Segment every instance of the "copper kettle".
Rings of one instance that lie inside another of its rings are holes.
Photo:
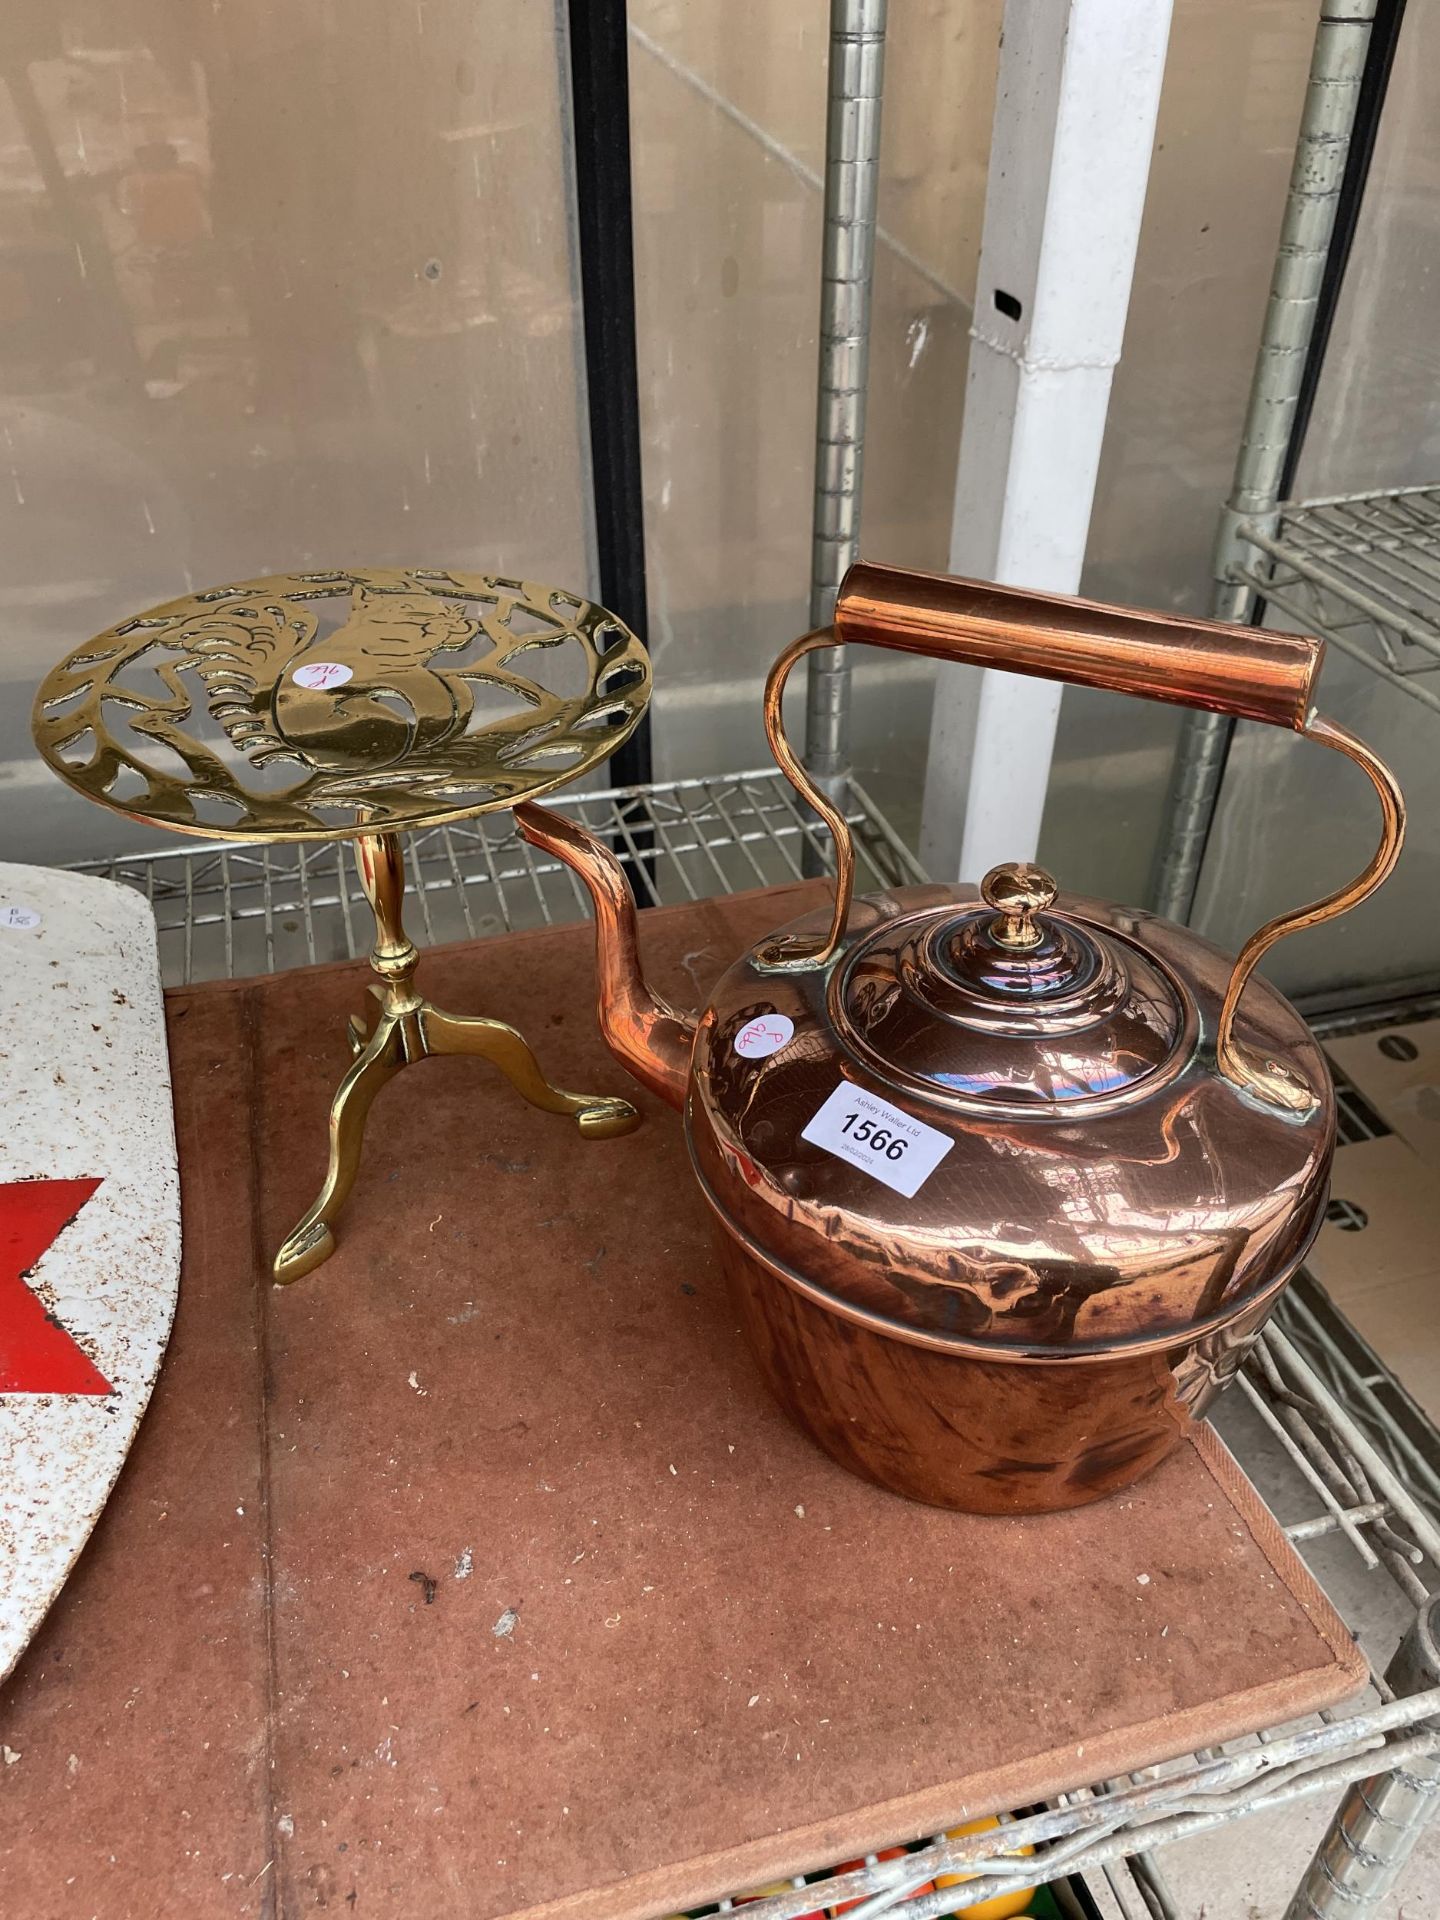
[[[514,809],[524,837],[564,859],[588,885],[596,910],[602,1032],[636,1078],[683,1111],[692,1166],[718,1224],[726,1271],[753,1354],[779,1403],[839,1463],[907,1496],[972,1511],[1019,1513],[1081,1505],[1130,1484],[1169,1453],[1228,1379],[1305,1254],[1323,1216],[1335,1135],[1334,1095],[1324,1058],[1295,1009],[1252,969],[1275,939],[1353,907],[1391,872],[1403,838],[1403,802],[1391,774],[1365,746],[1311,709],[1321,642],[862,564],[843,583],[833,627],[790,644],[766,684],[766,729],[780,767],[831,828],[836,852],[835,905],[777,932],[732,965],[699,1019],[673,1010],[648,990],[638,964],[634,900],[615,858],[580,826],[527,802]],[[1349,756],[1375,783],[1385,819],[1381,846],[1361,877],[1321,902],[1268,923],[1232,958],[1190,930],[1129,907],[1061,894],[1036,866],[999,866],[975,888],[928,884],[852,900],[853,852],[845,820],[810,783],[785,738],[780,704],[787,673],[806,652],[856,640],[1189,704],[1286,727]]]

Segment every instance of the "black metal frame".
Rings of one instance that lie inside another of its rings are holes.
[[[648,616],[636,337],[626,0],[567,0],[576,202],[599,598],[648,645]],[[639,784],[653,778],[649,715],[610,760],[611,778],[616,785]]]

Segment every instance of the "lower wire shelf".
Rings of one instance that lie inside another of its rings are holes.
[[[819,1875],[746,1905],[746,1920],[794,1920],[846,1900],[856,1920],[872,1920],[903,1903],[906,1920],[963,1912],[1009,1888],[1102,1875],[1119,1903],[1138,1898],[1141,1914],[1183,1920],[1153,1853],[1165,1844],[1399,1770],[1431,1781],[1440,1804],[1440,1675],[1408,1689],[1385,1678],[1390,1653],[1440,1583],[1440,1454],[1397,1418],[1389,1377],[1312,1288],[1291,1288],[1222,1405],[1219,1427],[1242,1464],[1280,1461],[1285,1479],[1277,1517],[1325,1586],[1334,1583],[1338,1555],[1389,1586],[1392,1645],[1374,1649],[1367,1691],[1346,1707],[1121,1778],[1084,1784],[999,1829],[930,1844],[843,1875]],[[368,916],[344,848],[214,846],[87,863],[80,869],[138,887],[155,909],[167,985],[358,957]],[[828,841],[778,772],[765,770],[562,796],[554,804],[610,842],[646,905],[798,880],[827,859]],[[406,841],[416,932],[427,944],[585,919],[588,903],[567,869],[528,848],[507,817],[414,833]],[[848,807],[862,889],[924,880],[916,858],[863,789],[852,782]],[[1319,1915],[1375,1910],[1324,1897],[1291,1911]],[[973,1875],[962,1884],[911,1898],[936,1872]],[[1341,1088],[1342,1132],[1363,1138],[1365,1113],[1348,1108]]]

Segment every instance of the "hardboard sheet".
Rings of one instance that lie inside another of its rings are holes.
[[[1440,1270],[1431,1269],[1363,1291],[1343,1302],[1343,1314],[1433,1423],[1440,1423]]]
[[[1431,1419],[1440,1421],[1440,1189],[1434,1175],[1440,1160],[1440,1022],[1432,1019],[1326,1040],[1326,1052],[1393,1132],[1342,1147],[1337,1153],[1331,1189],[1332,1207],[1306,1265],[1348,1320]]]
[[[1352,1301],[1369,1291],[1422,1275],[1434,1275],[1440,1264],[1440,1192],[1430,1167],[1400,1138],[1394,1134],[1343,1145],[1336,1153],[1331,1182],[1332,1217],[1326,1218],[1306,1259],[1307,1270],[1348,1314]]]
[[[1395,1131],[1433,1169],[1440,1161],[1440,1019],[1429,1019],[1326,1040],[1325,1051]]]
[[[847,1476],[791,1429],[758,1385],[726,1299],[674,1115],[643,1094],[644,1129],[619,1141],[582,1144],[567,1121],[532,1111],[477,1061],[429,1061],[400,1075],[373,1110],[362,1176],[332,1262],[285,1292],[268,1287],[268,1256],[312,1196],[322,1169],[325,1112],[364,970],[345,966],[169,996],[183,1185],[185,1264],[176,1330],[150,1413],[111,1508],[4,1698],[0,1913],[51,1916],[297,1915],[328,1907],[382,1920],[460,1911],[473,1920],[530,1912],[638,1920],[1156,1761],[1339,1700],[1361,1684],[1363,1665],[1337,1618],[1218,1442],[1184,1447],[1132,1493],[1069,1515],[1005,1521],[923,1509]],[[593,1028],[591,934],[575,927],[430,953],[422,982],[441,1004],[513,1018],[568,1085],[616,1090],[625,1083]],[[793,889],[647,914],[643,940],[661,990],[690,1002],[736,951],[813,897]]]

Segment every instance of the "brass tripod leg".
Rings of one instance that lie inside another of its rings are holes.
[[[378,980],[369,990],[378,1003],[372,1028],[369,1008],[348,1023],[354,1060],[331,1105],[329,1165],[321,1193],[278,1252],[273,1267],[276,1283],[289,1284],[323,1263],[334,1250],[333,1221],[351,1191],[358,1168],[367,1113],[377,1093],[403,1066],[428,1054],[478,1056],[492,1061],[526,1100],[545,1111],[573,1116],[583,1136],[602,1139],[631,1131],[641,1117],[629,1102],[617,1097],[577,1095],[552,1086],[527,1043],[515,1029],[494,1019],[457,1017],[432,1008],[414,989],[418,952],[402,928],[403,856],[398,836],[386,833],[360,835],[354,849],[361,882],[376,919],[376,941],[369,960]]]
[[[281,1285],[295,1281],[324,1262],[333,1253],[335,1244],[330,1221],[344,1204],[358,1172],[366,1115],[378,1092],[405,1064],[398,1022],[382,1013],[377,1029],[344,1076],[332,1102],[329,1121],[329,1164],[320,1195],[279,1250],[274,1262],[274,1278]]]
[[[559,1089],[547,1080],[530,1046],[516,1029],[497,1020],[447,1014],[427,1004],[420,1017],[427,1051],[439,1055],[475,1055],[493,1062],[528,1103],[551,1113],[574,1115],[579,1131],[589,1138],[606,1138],[630,1132],[639,1122],[638,1112],[628,1101],[617,1097],[580,1095]]]

